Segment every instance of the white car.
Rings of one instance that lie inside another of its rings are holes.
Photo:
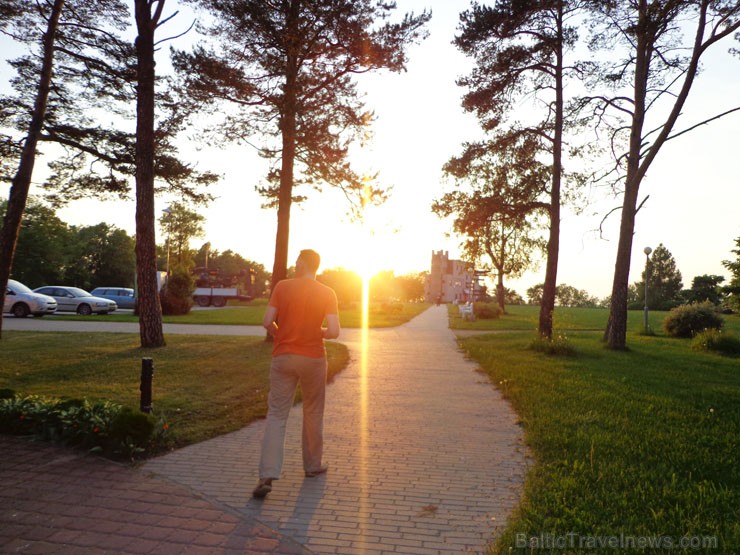
[[[62,311],[75,312],[81,315],[100,314],[107,314],[116,310],[118,305],[113,301],[95,296],[82,289],[76,287],[62,286],[45,286],[33,290],[37,293],[50,296],[54,298],[58,305],[58,311]]]
[[[30,314],[39,317],[56,312],[58,305],[55,299],[46,295],[37,293],[21,283],[9,278],[6,290],[6,295],[3,308],[3,313],[12,313],[15,317],[24,318]]]

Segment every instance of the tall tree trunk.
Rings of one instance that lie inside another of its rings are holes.
[[[628,186],[624,196],[620,233],[613,282],[610,310],[605,337],[609,348],[617,350],[626,349],[627,308],[628,286],[635,219],[636,215],[636,205],[638,189],[637,185],[633,184]]]
[[[271,284],[271,289],[287,276],[290,219],[290,213],[292,202],[292,191],[294,183],[294,167],[296,147],[297,104],[298,48],[297,44],[292,44],[288,49],[284,90],[284,104],[281,117],[280,126],[282,141],[282,154],[278,200],[277,227],[274,260]],[[291,35],[295,41],[299,40],[297,28],[299,2],[293,1],[290,5],[286,23],[287,28],[295,30]]]
[[[294,112],[285,114],[283,123],[282,158],[277,217],[277,228],[273,269],[272,274],[271,288],[273,289],[276,284],[287,277],[290,218],[290,212],[291,208],[295,151],[295,131],[296,117]]]
[[[154,128],[155,84],[154,37],[158,16],[152,17],[150,0],[135,0],[135,15],[138,34],[136,42],[138,69],[137,79],[136,174],[136,247],[137,282],[139,291],[139,322],[141,346],[145,348],[161,347],[165,345],[162,322],[162,316],[157,279],[154,202],[154,161],[155,151]],[[160,14],[164,0],[160,1],[157,13]]]
[[[500,226],[500,233],[501,239],[498,260],[496,261],[492,255],[491,257],[498,274],[496,292],[497,302],[502,312],[505,313],[505,293],[503,279],[506,266],[506,258],[507,238],[504,220],[502,220]],[[488,252],[490,256],[492,253]]]
[[[550,218],[550,230],[547,248],[547,258],[545,279],[543,287],[543,293],[539,317],[539,324],[538,329],[540,336],[551,339],[553,331],[553,319],[557,286],[557,276],[559,249],[560,203],[559,179],[553,178],[553,191],[551,195]]]
[[[553,331],[553,316],[556,296],[559,247],[562,159],[562,140],[564,120],[563,111],[564,96],[563,89],[563,6],[560,2],[557,19],[558,33],[558,42],[556,50],[555,89],[555,124],[553,142],[553,169],[549,211],[550,221],[550,230],[547,248],[547,259],[542,301],[540,310],[538,331],[540,336],[551,339]]]
[[[632,246],[640,180],[640,167],[642,143],[642,134],[644,123],[650,59],[652,54],[651,43],[644,30],[647,19],[647,6],[644,0],[640,4],[640,13],[638,23],[635,68],[634,95],[635,103],[630,133],[625,190],[622,211],[622,215],[610,306],[610,312],[605,333],[605,338],[610,349],[621,350],[626,349],[627,311],[627,298]]]
[[[497,302],[502,312],[505,313],[505,290],[503,277],[503,273],[499,270],[498,275],[497,286],[496,290]]]
[[[47,24],[47,28],[43,38],[43,57],[38,89],[28,133],[22,149],[18,170],[12,181],[6,212],[0,237],[0,307],[4,306],[7,283],[11,270],[24,210],[26,205],[34,169],[37,145],[45,117],[53,70],[54,41],[61,13],[64,6],[64,0],[55,0]],[[2,316],[0,312],[0,337],[2,329]]]

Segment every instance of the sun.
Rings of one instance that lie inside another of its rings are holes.
[[[322,267],[329,269],[342,269],[354,272],[364,279],[368,279],[380,272],[392,269],[393,262],[388,255],[389,243],[382,237],[368,223],[355,221],[336,224],[328,230],[324,228],[321,239],[315,242],[322,253]]]
[[[364,230],[364,236],[361,241],[361,255],[359,256],[354,269],[364,281],[368,281],[379,272],[383,270],[381,261],[378,256],[379,242],[372,230]]]

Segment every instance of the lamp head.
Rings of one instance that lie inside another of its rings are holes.
[[[653,250],[649,247],[645,247],[643,252],[647,255],[650,255],[652,251]]]

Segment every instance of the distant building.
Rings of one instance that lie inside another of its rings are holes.
[[[479,291],[479,286],[476,278],[473,264],[459,260],[449,260],[447,251],[432,251],[431,268],[425,284],[425,301],[430,302],[469,302]]]

